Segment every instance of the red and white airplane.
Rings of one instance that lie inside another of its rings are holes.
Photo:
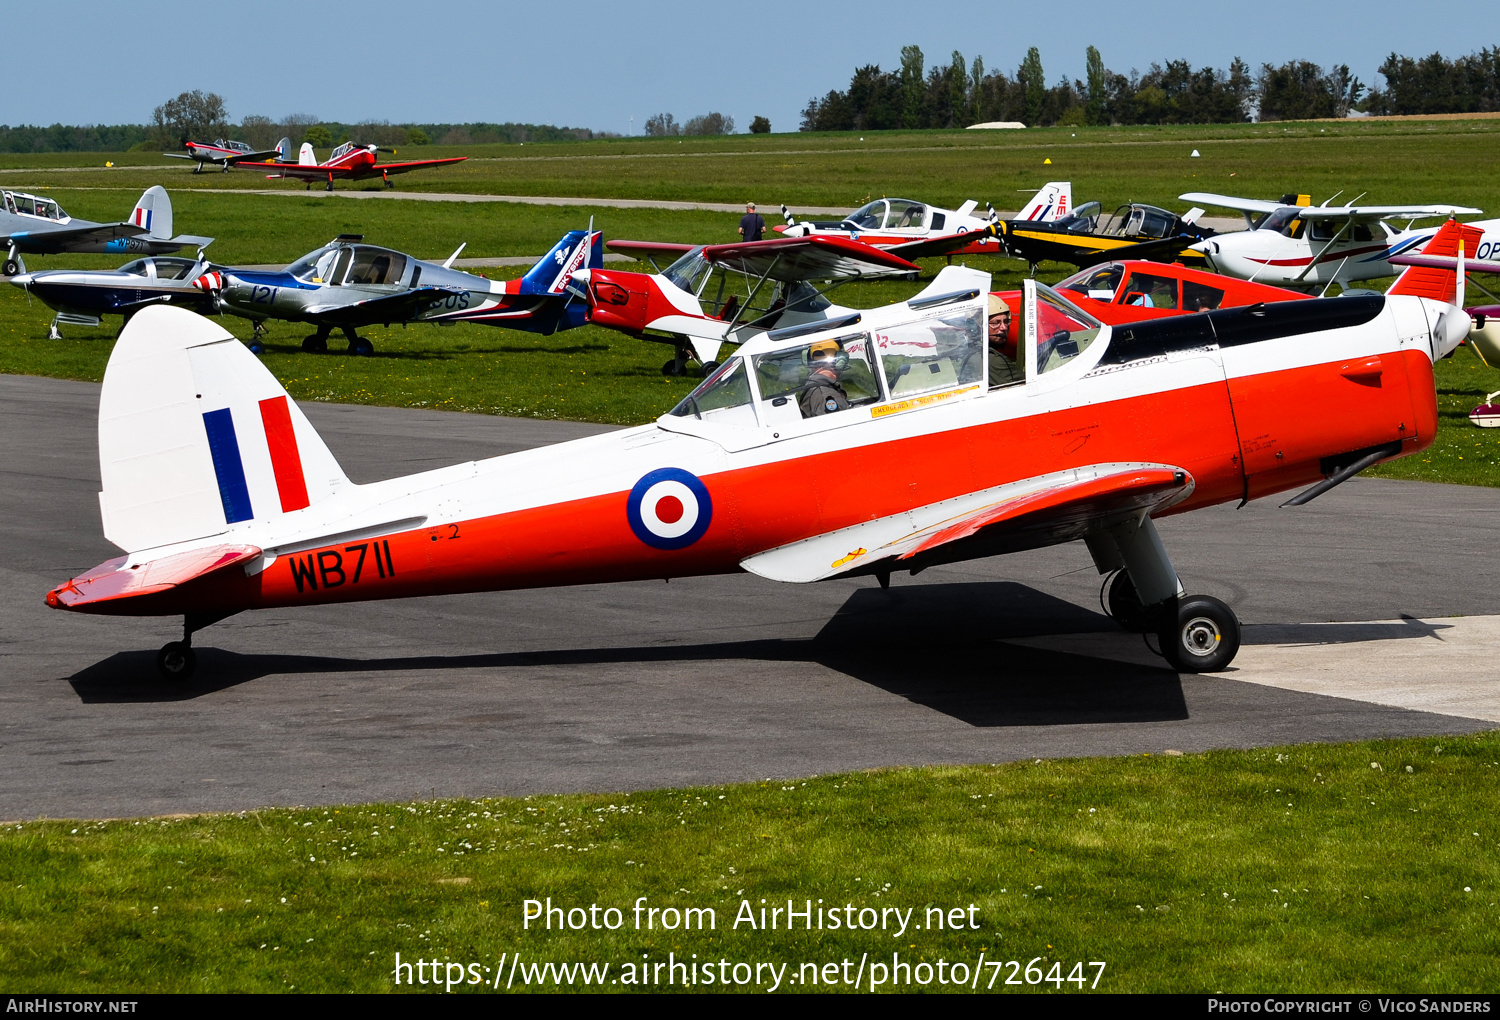
[[[100,397],[101,510],[105,536],[125,552],[46,593],[50,606],[87,614],[184,617],[184,637],[161,648],[157,664],[166,678],[192,674],[194,632],[243,610],[440,594],[743,572],[792,583],[920,570],[939,564],[1083,539],[1099,571],[1115,573],[1108,602],[1115,618],[1159,635],[1166,660],[1181,671],[1223,670],[1239,648],[1239,622],[1221,600],[1185,594],[1152,518],[1310,485],[1303,502],[1376,461],[1417,452],[1432,443],[1438,419],[1432,369],[1470,330],[1463,310],[1433,299],[1375,295],[1274,303],[1109,327],[1036,281],[1025,280],[1022,382],[987,387],[989,273],[949,266],[911,300],[772,330],[745,343],[670,413],[637,428],[370,484],[352,484],[295,403],[246,347],[211,320],[165,305],[138,312],[113,349]]]
[[[1244,214],[1248,230],[1219,234],[1188,249],[1202,255],[1210,268],[1228,276],[1279,286],[1313,290],[1395,275],[1390,257],[1420,250],[1435,234],[1438,226],[1413,228],[1410,223],[1422,219],[1480,214],[1480,209],[1445,204],[1389,206],[1331,205],[1332,199],[1313,207],[1309,195],[1287,195],[1275,202],[1204,193],[1189,193],[1179,196],[1182,200],[1236,209]],[[1472,223],[1483,232],[1479,258],[1500,254],[1500,219]],[[1398,230],[1386,221],[1407,220],[1406,228]]]
[[[463,161],[468,157],[456,157],[382,164],[377,162],[377,152],[396,152],[376,145],[357,145],[352,142],[345,142],[334,149],[326,163],[318,163],[312,144],[304,142],[300,148],[297,163],[279,160],[273,162],[243,161],[236,163],[238,167],[276,170],[266,175],[268,179],[291,178],[308,182],[308,189],[313,181],[326,181],[326,190],[333,191],[335,179],[352,180],[382,178],[391,187],[390,175]],[[284,153],[290,150],[290,139],[283,139],[277,150]]]
[[[960,234],[975,234],[966,244],[930,254],[1004,254],[992,228],[999,216],[991,206],[982,218],[974,215],[978,202],[966,201],[956,210],[948,210],[903,198],[881,198],[870,202],[837,221],[797,221],[785,204],[780,208],[787,223],[772,228],[787,237],[839,236],[890,250],[900,248],[914,241],[944,238]],[[1071,182],[1049,182],[1039,189],[1015,219],[1049,223],[1065,217],[1072,211]],[[908,252],[898,252],[908,258],[921,256]]]
[[[705,246],[670,243],[623,241],[606,242],[607,248],[653,264],[673,260],[656,274],[598,269],[574,272],[572,290],[589,301],[591,322],[645,339],[672,344],[677,354],[661,368],[665,375],[684,375],[688,360],[696,357],[705,376],[715,370],[723,344],[741,344],[772,329],[826,320],[850,314],[854,310],[832,304],[824,295],[835,287],[852,280],[897,275],[916,278],[920,271],[906,256],[940,254],[941,243],[921,239],[890,251],[838,235],[817,235]],[[830,281],[821,292],[812,281]]]

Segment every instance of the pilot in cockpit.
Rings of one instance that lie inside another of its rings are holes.
[[[803,417],[808,418],[847,409],[850,405],[849,397],[841,381],[841,377],[849,362],[849,356],[834,339],[814,342],[808,349],[806,356],[811,369],[797,401]]]
[[[1012,314],[1009,305],[997,295],[991,294],[989,298],[989,314],[987,332],[989,362],[988,367],[988,385],[992,388],[1024,381],[1024,372],[1009,354],[1017,353],[1017,345],[1010,337],[1010,330]]]

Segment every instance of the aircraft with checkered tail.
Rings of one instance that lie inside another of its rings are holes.
[[[214,238],[191,235],[173,235],[173,214],[169,197],[161,186],[152,186],[143,193],[126,222],[100,223],[70,217],[55,200],[18,192],[0,191],[0,245],[8,249],[0,275],[11,276],[26,272],[22,254],[96,253],[108,254],[161,255],[173,253],[185,247],[206,248]]]
[[[1186,594],[1153,522],[1156,517],[1307,487],[1289,504],[1303,503],[1373,463],[1425,449],[1438,424],[1433,367],[1469,333],[1468,315],[1445,301],[1404,295],[1292,300],[1109,327],[1035,280],[1024,281],[1024,339],[1012,383],[989,386],[988,273],[953,265],[910,300],[771,329],[745,342],[674,409],[648,425],[369,484],[352,484],[287,392],[244,346],[209,319],[163,305],[138,312],[113,349],[100,395],[99,430],[103,534],[124,552],[45,593],[57,610],[129,617],[182,617],[184,635],[158,652],[161,675],[182,680],[195,671],[194,633],[239,611],[378,599],[745,572],[793,584],[865,576],[887,586],[897,572],[1079,540],[1108,582],[1108,610],[1125,628],[1157,634],[1166,661],[1183,672],[1223,670],[1239,648],[1239,621],[1219,598]]]

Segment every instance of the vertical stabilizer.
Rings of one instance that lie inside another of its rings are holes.
[[[211,320],[179,308],[158,305],[141,309],[123,330],[108,362],[100,398],[99,443],[102,487],[100,501],[105,537],[131,553],[234,531],[311,506],[349,484],[329,450],[281,385],[237,339]]]
[[[276,144],[276,153],[275,160],[278,162],[290,162],[293,149],[291,141],[289,137],[284,137]]]
[[[573,230],[567,234],[523,276],[519,290],[521,294],[550,295],[561,295],[565,293],[572,273],[587,268],[602,268],[602,231]]]
[[[312,145],[307,142],[303,142],[299,150],[298,159],[298,165],[317,165],[317,160]]]
[[[168,239],[173,238],[173,215],[170,200],[165,190],[160,186],[152,186],[145,191],[132,212],[129,222],[146,229],[151,238]]]
[[[1024,209],[1018,214],[1017,219],[1039,222],[1050,222],[1066,217],[1072,210],[1071,182],[1049,182],[1042,187]]]
[[[1456,269],[1419,266],[1408,266],[1388,291],[1388,295],[1412,295],[1449,303],[1462,300]],[[1450,218],[1422,248],[1420,254],[1450,258],[1458,257],[1461,240],[1466,254],[1472,254],[1478,247],[1483,238],[1482,228],[1459,223]]]

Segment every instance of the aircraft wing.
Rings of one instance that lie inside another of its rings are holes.
[[[663,264],[669,264],[696,246],[688,244],[661,242],[644,242],[623,240],[605,242],[605,246],[612,251],[642,261],[663,260]]]
[[[1302,208],[1300,218],[1304,220],[1321,220],[1352,219],[1372,222],[1387,219],[1422,218],[1445,216],[1480,214],[1482,209],[1449,205],[1432,205],[1414,206],[1358,206],[1336,207],[1313,206]]]
[[[1188,246],[1197,243],[1201,239],[1187,235],[1178,235],[1174,237],[1133,243],[1109,248],[1103,248],[1093,253],[1079,252],[1067,259],[1082,268],[1109,261],[1124,259],[1156,261],[1169,261],[1178,258]]]
[[[883,246],[885,251],[893,253],[909,260],[917,258],[947,255],[964,247],[983,236],[995,236],[997,229],[992,225],[984,230],[946,235],[893,245]]]
[[[174,152],[163,152],[162,155],[171,158],[178,158],[188,160],[196,160],[196,157],[187,154]]]
[[[174,554],[126,569],[130,557],[116,557],[71,580],[49,593],[46,598],[49,605],[74,609],[93,607],[92,611],[106,614],[113,611],[108,604],[167,591],[183,584],[244,563],[260,555],[262,549],[247,545],[225,544]]]
[[[905,272],[918,273],[920,268],[902,257],[870,245],[836,236],[812,235],[807,237],[781,238],[704,247],[702,256],[713,264],[756,277],[762,276],[781,282],[799,282],[816,279],[847,279]]]
[[[1195,484],[1185,470],[1162,464],[1106,463],[1072,469],[980,491],[810,538],[748,557],[740,565],[749,572],[778,581],[805,583],[843,576],[901,569],[919,570],[935,564],[1052,544],[1078,538],[1109,522],[1142,512],[1152,514],[1189,496]]]
[[[87,243],[100,242],[143,235],[148,233],[147,228],[129,223],[121,222],[109,224],[92,224],[88,226],[62,228],[54,230],[19,232],[0,239],[8,243],[11,238],[20,238],[26,236],[39,241],[44,240],[48,245],[79,242]]]
[[[423,168],[457,163],[466,160],[468,156],[394,163],[378,163],[368,168],[367,174],[372,175],[383,173],[389,174],[396,173],[402,173]]]
[[[458,287],[421,287],[347,303],[330,302],[305,306],[303,312],[334,325],[346,322],[351,325],[364,325],[372,322],[397,321],[408,319],[425,304],[437,298],[461,292]],[[346,292],[347,288],[337,288]]]
[[[1283,203],[1221,195],[1212,193],[1195,193],[1179,195],[1180,200],[1196,203],[1200,203],[1233,209],[1249,213],[1269,213],[1283,207]]]
[[[1439,269],[1456,272],[1458,267],[1458,259],[1454,256],[1411,254],[1391,256],[1388,260],[1392,265],[1413,266]],[[1464,268],[1466,272],[1474,272],[1495,274],[1500,272],[1500,261],[1472,259],[1465,259]]]

